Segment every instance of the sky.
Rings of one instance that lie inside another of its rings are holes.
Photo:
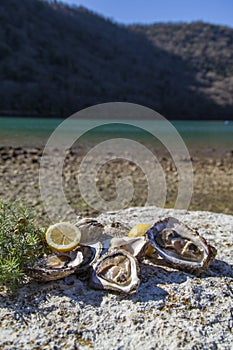
[[[136,23],[148,23],[146,24],[157,22],[188,22],[200,20],[206,22],[225,25],[233,27],[233,0],[61,0],[64,2],[70,4],[81,5],[93,11],[112,19],[116,22],[127,24]]]

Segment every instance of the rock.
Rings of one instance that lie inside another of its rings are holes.
[[[131,227],[140,222],[152,224],[162,217],[173,216],[195,229],[218,249],[217,258],[207,272],[198,277],[173,269],[149,265],[145,262],[141,264],[142,282],[137,293],[129,296],[118,295],[90,289],[74,275],[70,276],[69,281],[63,280],[42,284],[32,283],[20,289],[16,295],[10,297],[2,292],[0,316],[1,321],[0,344],[0,349],[7,349],[18,348],[22,349],[37,348],[49,349],[53,348],[76,349],[180,349],[231,349],[233,342],[233,272],[232,268],[233,246],[233,216],[206,212],[193,212],[184,210],[164,209],[153,207],[142,207],[101,214],[97,220],[104,225],[109,225],[113,222],[118,222],[125,226]]]

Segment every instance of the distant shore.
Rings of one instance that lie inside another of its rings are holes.
[[[26,111],[14,111],[16,110],[2,111],[0,109],[0,117],[7,118],[12,118],[10,117],[17,118],[52,118],[50,119],[58,118],[62,118],[64,119],[68,117],[69,116],[59,116],[55,113],[49,113],[45,114],[37,113],[34,111],[30,112]]]
[[[76,110],[68,114],[48,113],[44,114],[38,113],[34,111],[30,112],[26,111],[17,111],[13,110],[5,111],[7,110],[0,111],[0,117],[5,118],[32,118],[53,119],[65,119],[76,113],[85,109],[86,108],[90,107],[92,106],[87,106]],[[167,120],[174,121],[183,121],[187,120],[194,121],[233,121],[233,115],[224,116],[218,116],[214,117],[212,116],[208,116],[208,115],[203,117],[197,118],[190,116],[186,115],[188,116],[176,117],[178,116],[170,117],[172,116],[167,117],[163,115]]]
[[[229,214],[233,214],[233,150],[224,150],[220,151],[212,149],[208,150],[194,150],[191,153],[194,178],[194,186],[193,195],[189,209],[192,210],[204,210]],[[29,205],[35,207],[38,214],[38,221],[42,223],[46,223],[48,219],[41,199],[39,185],[39,175],[40,159],[44,148],[38,147],[0,147],[0,196],[2,200],[13,200],[26,199]],[[144,206],[147,198],[147,182],[143,171],[134,164],[123,159],[118,159],[109,162],[101,168],[96,181],[98,190],[104,200],[111,200],[115,198],[116,192],[116,181],[120,178],[130,177],[133,183],[134,189],[134,195],[132,200],[128,206]],[[88,206],[82,198],[79,191],[77,177],[79,170],[79,166],[86,152],[86,148],[80,147],[69,150],[64,163],[63,174],[63,189],[67,199],[71,206],[79,216],[89,216],[98,215],[99,212]],[[157,158],[163,169],[166,178],[167,192],[166,207],[173,207],[177,196],[178,176],[174,163],[167,154],[161,153],[159,156],[157,152]],[[62,213],[63,208],[60,208],[59,215],[64,219],[70,219],[64,216],[68,213]],[[90,172],[92,168],[90,165]]]

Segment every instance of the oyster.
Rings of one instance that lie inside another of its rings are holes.
[[[104,229],[104,225],[103,225],[98,221],[96,219],[88,218],[83,218],[77,222],[76,225],[80,230],[81,232],[81,242],[83,243],[87,243],[100,240],[103,238],[105,239],[109,238],[104,235],[103,236]]]
[[[134,256],[128,252],[122,249],[118,249],[104,255],[93,267],[90,284],[93,288],[111,290],[123,293],[131,293],[136,292],[140,282],[138,275],[139,269],[138,263]]]
[[[126,236],[129,231],[130,228],[127,225],[117,221],[114,221],[110,222],[105,225],[104,232],[109,235],[113,237],[122,237]]]
[[[44,281],[50,281],[60,279],[65,277],[73,273],[78,266],[83,262],[83,254],[79,251],[76,250],[71,252],[71,254],[65,253],[54,254],[47,257],[39,260],[32,265],[34,266],[28,266],[28,270],[31,277],[37,280]]]
[[[103,248],[102,244],[99,242],[95,242],[97,243],[85,244],[80,244],[78,248],[78,250],[82,252],[83,258],[83,260],[82,263],[78,266],[77,273],[79,270],[83,270],[91,266],[97,261],[100,256],[102,252]]]
[[[156,222],[146,233],[152,246],[164,260],[172,266],[195,274],[199,274],[207,269],[215,257],[217,252],[215,248],[209,245],[204,238],[199,235],[199,234],[172,217]]]
[[[149,242],[147,238],[148,237],[125,237],[119,238],[115,237],[110,240],[109,251],[113,250],[114,249],[123,249],[125,250],[134,256],[138,259],[140,259],[144,257],[146,249],[147,249]]]
[[[73,273],[78,272],[82,272],[87,269],[96,262],[100,255],[102,251],[102,244],[99,242],[88,245],[80,245],[74,250],[69,252],[63,253],[57,253],[35,262],[33,266],[28,268],[31,276],[35,279],[43,281],[50,281],[60,279],[65,277]]]
[[[81,243],[87,243],[95,241],[101,241],[109,239],[113,237],[121,237],[126,235],[129,230],[129,227],[119,222],[115,222],[115,221],[104,224],[97,220],[98,219],[88,218],[83,218],[77,222],[76,225],[80,230],[82,235]]]

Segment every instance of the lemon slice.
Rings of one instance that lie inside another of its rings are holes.
[[[50,226],[47,230],[46,233],[46,240],[49,246],[54,250],[60,252],[65,252],[73,250],[79,243],[81,238],[81,233],[79,229],[74,225],[67,222],[61,222]]]

